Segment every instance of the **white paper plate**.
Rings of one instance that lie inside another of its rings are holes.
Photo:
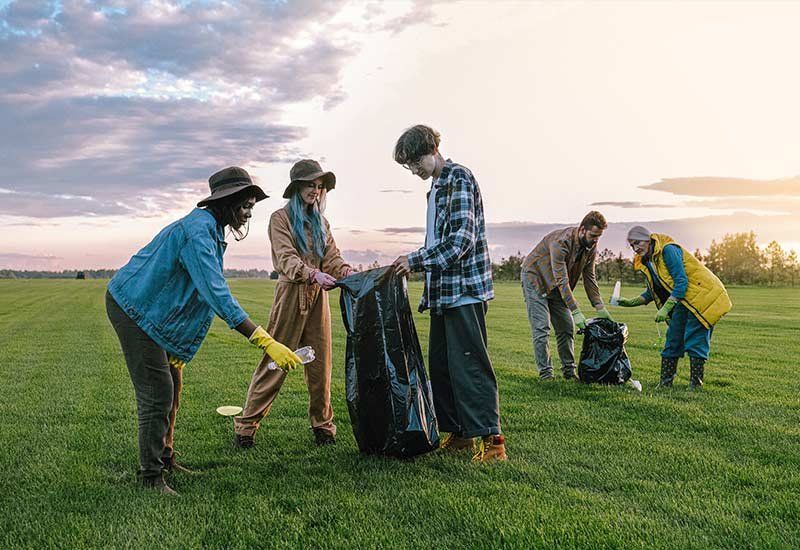
[[[232,416],[237,415],[243,411],[242,407],[238,406],[221,406],[216,409],[217,413],[224,416]]]

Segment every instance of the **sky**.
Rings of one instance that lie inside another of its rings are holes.
[[[405,128],[422,122],[442,133],[441,153],[473,170],[481,186],[492,258],[528,252],[548,230],[575,224],[592,208],[604,213],[610,224],[599,246],[623,251],[625,231],[636,222],[670,234],[689,249],[703,249],[729,232],[754,231],[763,245],[772,240],[800,251],[800,73],[796,69],[800,2],[615,2],[247,1],[112,2],[0,0],[0,164],[5,172],[0,185],[0,269],[82,269],[119,267],[166,225],[184,215],[208,193],[207,176],[228,165],[244,166],[271,197],[257,205],[248,237],[227,247],[226,267],[271,269],[266,220],[280,206],[292,163],[313,157],[338,176],[325,210],[340,250],[353,263],[387,262],[423,245],[427,183],[392,161],[393,144]]]

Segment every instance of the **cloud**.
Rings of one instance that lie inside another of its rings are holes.
[[[425,233],[426,229],[423,227],[391,227],[378,230],[381,232],[388,234],[398,234],[421,233]]]
[[[41,192],[31,192],[3,190],[0,206],[0,213],[11,214],[18,216],[34,218],[50,218],[76,216],[89,216],[122,215],[131,213],[133,209],[114,201],[102,201],[89,196],[77,196],[60,194],[54,195]]]
[[[60,2],[13,2],[0,10],[0,127],[14,130],[0,133],[0,162],[4,166],[6,187],[17,193],[14,202],[0,201],[0,214],[30,212],[23,193],[36,193],[92,197],[92,201],[68,201],[42,209],[40,216],[134,213],[140,216],[182,197],[203,194],[207,177],[223,165],[286,162],[299,155],[295,144],[306,136],[306,128],[282,123],[284,107],[317,100],[328,110],[347,98],[339,82],[345,65],[361,48],[356,30],[400,27],[422,21],[401,21],[405,13],[360,8],[364,15],[342,22],[340,14],[350,6],[342,1],[268,2],[256,0],[228,3],[161,1],[118,1],[111,7],[75,0]]]
[[[768,242],[772,240],[783,242],[793,239],[792,235],[800,234],[800,215],[771,215],[767,216],[748,213],[728,214],[668,220],[636,221],[622,223],[609,223],[600,240],[600,248],[608,248],[615,252],[630,256],[626,238],[628,230],[635,225],[643,225],[653,232],[668,234],[687,249],[707,249],[713,239],[719,240],[725,235],[739,232],[754,231],[757,235],[759,242]],[[491,255],[494,261],[517,253],[525,255],[548,233],[554,230],[578,224],[544,224],[528,222],[513,222],[515,223],[487,224],[487,236],[491,249]]]
[[[760,197],[780,195],[795,196],[800,196],[800,176],[790,177],[791,178],[768,180],[761,180],[721,177],[694,177],[666,178],[656,183],[640,186],[641,189],[661,191],[677,195],[705,197],[750,196]]]
[[[612,201],[594,202],[589,206],[608,206],[629,209],[656,208],[696,208],[708,210],[724,210],[729,212],[748,212],[752,214],[763,214],[767,213],[776,214],[800,214],[800,196],[785,196],[775,195],[763,197],[740,196],[705,198],[690,200],[679,201],[672,204],[665,204],[645,203],[634,201]]]
[[[58,264],[64,258],[50,255],[38,255],[15,253],[4,253],[0,252],[0,269],[35,270],[47,270],[58,269]]]
[[[677,205],[665,204],[651,204],[632,201],[605,201],[603,202],[595,202],[590,204],[590,206],[613,206],[621,208],[672,208]]]
[[[414,192],[415,191],[404,189],[384,189],[386,190],[381,190],[378,192],[383,193],[391,193],[410,194]]]

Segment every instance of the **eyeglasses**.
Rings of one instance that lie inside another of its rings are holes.
[[[413,172],[415,170],[421,168],[422,164],[423,158],[421,158],[417,160],[403,165],[403,167]]]
[[[304,187],[305,189],[310,190],[314,189],[321,190],[326,189],[326,185],[324,183],[316,184],[312,181],[305,184]]]

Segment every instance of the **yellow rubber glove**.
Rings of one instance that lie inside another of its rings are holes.
[[[179,370],[183,369],[186,365],[184,361],[168,353],[167,355],[168,359],[169,366]]]
[[[248,340],[261,349],[271,357],[279,367],[285,371],[291,370],[300,366],[302,362],[298,356],[290,349],[272,338],[263,327],[258,326]]]

